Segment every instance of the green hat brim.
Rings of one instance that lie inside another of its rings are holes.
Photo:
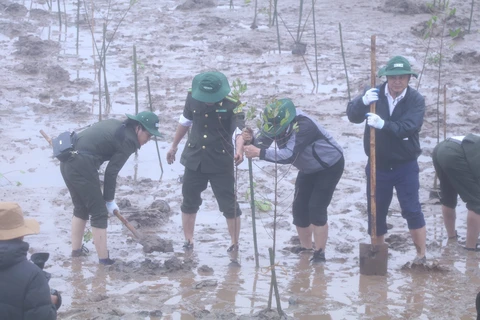
[[[403,75],[408,74],[412,75],[416,78],[418,78],[418,74],[412,71],[400,70],[401,69],[395,70],[386,70],[386,67],[384,67],[380,69],[378,73],[378,77],[387,76]]]
[[[126,114],[127,117],[138,122],[138,123],[142,125],[142,127],[146,129],[149,133],[160,138],[161,134],[158,130],[159,129],[152,129],[142,123],[142,122],[137,116],[129,114]]]

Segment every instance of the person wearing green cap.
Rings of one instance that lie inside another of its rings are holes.
[[[293,217],[293,223],[296,227],[301,245],[296,251],[312,252],[312,234],[315,246],[315,250],[311,259],[313,263],[326,262],[325,252],[328,235],[328,222],[327,210],[333,196],[334,191],[343,173],[344,167],[343,149],[323,127],[314,119],[296,107],[290,99],[279,99],[268,105],[263,111],[264,124],[255,138],[249,129],[243,130],[244,141],[254,144],[244,146],[245,157],[250,158],[257,157],[261,160],[283,164],[291,164],[299,170],[296,180],[294,197],[292,209]]]
[[[99,263],[107,265],[114,263],[114,260],[109,258],[107,247],[107,235],[106,231],[108,219],[108,214],[112,214],[118,207],[114,200],[115,196],[116,182],[118,174],[130,156],[154,136],[161,136],[158,130],[159,124],[159,119],[157,115],[147,110],[134,115],[127,114],[127,119],[123,122],[116,119],[103,120],[78,133],[74,144],[75,150],[67,160],[60,163],[61,173],[71,196],[74,207],[72,222],[72,257],[84,256],[88,250],[82,245],[82,241],[87,221],[90,219],[94,243],[99,259]],[[105,161],[109,161],[104,173],[103,193],[101,186],[98,170]]]
[[[201,193],[207,188],[207,184],[210,183],[221,212],[225,216],[231,241],[228,251],[233,253],[238,252],[238,247],[241,211],[236,200],[235,189],[234,165],[240,164],[243,160],[243,139],[240,130],[244,128],[244,115],[240,101],[229,97],[230,87],[225,74],[218,72],[205,72],[196,75],[193,80],[191,90],[187,96],[183,112],[180,118],[171,147],[167,154],[167,161],[170,165],[175,161],[178,145],[191,127],[191,131],[180,159],[185,168],[182,187],[183,201],[181,205],[182,217],[182,223],[185,239],[184,249],[192,249],[194,244],[193,240],[196,215],[202,202]]]
[[[395,188],[403,217],[406,221],[417,252],[413,264],[426,264],[426,229],[424,217],[419,199],[419,168],[417,159],[421,153],[419,135],[423,122],[425,110],[425,101],[423,96],[413,88],[409,86],[411,76],[418,77],[417,73],[413,72],[407,59],[401,56],[395,56],[389,60],[385,67],[381,68],[378,73],[379,77],[386,76],[386,82],[376,87],[368,90],[348,103],[347,110],[348,119],[353,123],[361,123],[366,120],[364,135],[364,150],[368,157],[370,153],[370,127],[375,128],[376,176],[377,243],[384,243],[384,238],[387,231],[387,224],[386,219],[393,196],[393,189]],[[370,162],[366,166],[367,184],[368,220],[368,231],[370,235]],[[376,102],[376,113],[370,113],[370,104]]]

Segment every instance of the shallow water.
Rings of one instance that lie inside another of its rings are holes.
[[[134,79],[132,69],[133,45],[137,48],[140,110],[148,109],[146,77],[150,79],[154,109],[160,115],[162,136],[158,142],[163,168],[162,174],[155,143],[150,142],[130,158],[120,173],[116,198],[130,201],[132,206],[121,210],[126,217],[139,212],[147,213],[151,204],[158,199],[167,201],[173,213],[168,222],[143,226],[138,229],[148,235],[156,235],[173,241],[174,253],[143,253],[142,247],[116,218],[110,217],[108,232],[110,254],[123,269],[98,266],[93,242],[86,242],[91,254],[83,259],[70,259],[70,222],[72,205],[55,160],[47,143],[39,133],[40,128],[53,136],[65,130],[76,130],[98,121],[99,103],[92,40],[83,7],[79,35],[79,49],[77,54],[76,5],[70,2],[61,3],[68,20],[67,26],[58,27],[55,3],[51,18],[40,19],[2,17],[2,21],[34,23],[36,31],[29,33],[61,44],[60,52],[38,62],[47,69],[59,64],[69,75],[71,81],[51,84],[42,71],[36,75],[10,75],[14,66],[36,62],[36,58],[14,55],[16,36],[0,35],[5,77],[0,105],[1,143],[0,189],[2,201],[19,201],[27,215],[41,221],[41,234],[27,237],[32,252],[47,251],[51,255],[45,270],[52,273],[51,286],[62,292],[63,302],[58,319],[194,319],[203,317],[228,319],[242,315],[251,317],[268,306],[270,291],[269,247],[273,247],[273,212],[256,212],[260,269],[256,269],[253,249],[252,218],[248,197],[248,167],[246,161],[238,168],[238,198],[243,212],[239,266],[231,263],[226,251],[230,244],[225,220],[218,211],[213,193],[207,188],[197,220],[194,252],[184,252],[180,214],[182,167],[179,163],[180,150],[175,165],[167,165],[165,159],[192,76],[200,70],[216,68],[248,82],[246,101],[257,109],[274,96],[292,96],[330,130],[344,148],[347,165],[329,210],[330,235],[326,252],[328,261],[323,265],[311,266],[309,254],[293,254],[287,249],[295,245],[290,210],[296,169],[279,165],[278,199],[275,267],[282,308],[293,319],[472,319],[475,313],[474,298],[480,287],[480,272],[477,253],[464,252],[460,246],[447,244],[439,203],[430,197],[434,174],[429,153],[436,143],[435,120],[432,110],[436,93],[433,77],[423,83],[429,107],[422,144],[427,152],[420,157],[421,197],[427,222],[427,254],[430,263],[436,260],[447,271],[401,269],[416,255],[397,201],[392,202],[389,234],[401,238],[389,247],[388,273],[386,277],[367,277],[359,274],[358,259],[359,243],[367,243],[364,168],[366,159],[362,147],[363,124],[351,125],[345,117],[346,88],[338,45],[337,20],[343,22],[352,86],[361,88],[366,80],[369,34],[379,29],[369,16],[384,17],[381,1],[353,5],[350,1],[320,2],[321,20],[320,85],[313,87],[311,76],[315,77],[311,53],[312,31],[308,25],[304,38],[309,44],[306,57],[311,70],[306,69],[302,59],[289,53],[290,34],[282,32],[282,51],[279,55],[274,32],[265,25],[266,15],[259,15],[259,30],[250,30],[251,9],[248,3],[238,3],[232,11],[226,2],[214,8],[178,11],[176,1],[142,1],[134,6],[119,29],[107,53],[108,80],[113,106],[107,116],[123,119],[125,113],[135,113]],[[392,24],[384,27],[378,39],[380,60],[385,60],[395,50],[412,56],[423,50],[423,44],[409,35],[410,25],[428,19],[428,15],[389,15]],[[450,77],[469,84],[470,92],[459,91],[465,101],[459,104],[454,95],[451,132],[471,129],[476,123],[465,122],[465,115],[476,113],[464,106],[479,100],[469,70],[452,69]],[[254,160],[255,198],[274,202],[273,166]],[[101,24],[106,15],[106,2],[95,1],[97,8],[95,34],[98,46],[101,39]],[[286,2],[281,12],[287,24],[293,26],[298,17],[292,3]],[[458,205],[457,231],[464,239],[466,220],[463,202]],[[117,22],[127,3],[117,3],[110,17],[109,33]],[[27,7],[47,10],[46,5],[36,1],[15,1]],[[172,270],[163,270],[164,263],[175,258],[183,264]],[[216,281],[216,285],[197,288],[201,281]],[[74,84],[76,79],[88,79],[87,85]],[[201,271],[202,266],[209,266],[214,272]],[[261,3],[264,13],[268,5]]]

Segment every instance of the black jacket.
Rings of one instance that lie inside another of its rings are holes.
[[[90,127],[79,133],[75,144],[75,148],[80,153],[86,154],[89,157],[93,157],[93,162],[95,166],[94,170],[98,170],[101,165],[108,160],[104,175],[104,190],[103,195],[104,199],[109,201],[115,199],[116,180],[119,172],[132,154],[140,148],[136,134],[132,127],[126,126],[123,137],[118,136],[118,130],[122,125],[121,120],[111,119],[107,119],[94,124]],[[81,157],[74,158],[62,164],[77,167],[88,166],[92,161],[83,161]]]
[[[423,124],[423,120],[425,111],[425,101],[423,96],[419,94],[416,90],[408,86],[406,93],[404,98],[398,102],[391,116],[390,114],[388,100],[385,94],[387,82],[377,87],[379,90],[379,99],[376,103],[376,114],[380,116],[385,122],[384,127],[380,130],[376,129],[375,133],[376,143],[375,147],[377,167],[381,169],[387,169],[406,162],[417,159],[421,152],[419,137],[419,132]],[[362,123],[366,118],[365,114],[369,112],[370,106],[363,105],[362,96],[358,96],[347,104],[347,115],[349,120],[354,123]],[[365,121],[364,144],[364,149],[367,156],[369,156],[370,150],[370,128]]]
[[[180,162],[187,168],[195,171],[200,169],[202,173],[218,173],[233,172],[234,166],[234,146],[232,140],[232,136],[236,129],[244,129],[244,114],[241,108],[241,103],[228,96],[218,103],[211,105],[198,101],[192,98],[191,93],[189,93],[186,100],[183,115],[186,119],[192,120],[191,132],[182,154]]]
[[[56,319],[57,315],[55,306],[51,303],[50,290],[45,274],[39,267],[26,259],[29,244],[18,239],[0,241],[0,319],[17,320],[52,320]]]

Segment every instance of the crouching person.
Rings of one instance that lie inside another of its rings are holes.
[[[27,253],[29,248],[29,244],[23,240],[24,236],[39,233],[39,223],[34,219],[24,219],[22,210],[17,203],[9,202],[0,202],[0,319],[17,320],[53,320],[57,318],[56,305],[60,305],[59,295],[52,295],[45,274],[39,267],[27,260]]]

